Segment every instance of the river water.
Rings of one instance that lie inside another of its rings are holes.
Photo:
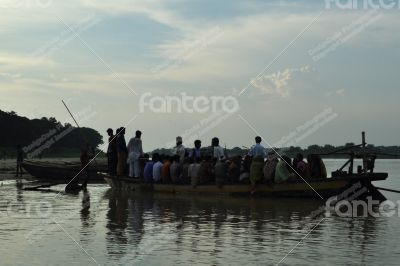
[[[177,196],[161,194],[151,196],[123,195],[114,192],[105,184],[90,184],[88,192],[75,195],[62,193],[63,186],[57,186],[46,192],[23,191],[16,180],[2,181],[0,189],[0,265],[191,265],[287,265],[399,265],[400,253],[398,242],[400,231],[400,219],[397,211],[390,217],[374,216],[350,218],[324,214],[316,218],[311,214],[325,203],[318,200],[205,197]],[[382,187],[400,189],[400,160],[379,160],[376,171],[389,171],[389,180],[375,183]],[[329,171],[337,169],[344,160],[325,160]],[[400,200],[400,194],[387,192],[385,196],[393,202]],[[398,204],[392,209],[397,210]]]

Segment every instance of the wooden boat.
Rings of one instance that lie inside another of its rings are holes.
[[[377,181],[384,180],[388,177],[388,173],[372,173],[374,174],[345,176],[341,177],[314,179],[310,179],[306,182],[301,179],[289,182],[277,184],[258,184],[253,191],[251,185],[247,184],[227,184],[222,186],[218,186],[214,184],[201,185],[193,186],[185,184],[161,184],[157,183],[153,184],[143,183],[128,177],[118,177],[106,174],[101,174],[112,189],[144,193],[184,193],[193,195],[196,194],[221,195],[230,196],[272,196],[287,197],[310,198],[322,198],[326,199],[332,196],[339,195],[347,190],[352,193],[366,187],[366,191],[358,198],[370,196],[380,201],[385,200],[383,195],[372,185],[371,181]]]
[[[131,178],[110,176],[112,175],[102,174],[107,183],[114,189],[139,192],[188,193],[192,195],[197,194],[220,195],[243,195],[266,196],[300,197],[326,199],[333,196],[344,199],[365,199],[370,196],[375,200],[382,201],[386,200],[385,196],[371,183],[374,181],[380,181],[384,180],[388,177],[388,173],[374,173],[375,162],[377,155],[366,152],[365,132],[362,132],[362,144],[357,145],[339,150],[331,153],[341,153],[349,155],[349,159],[339,170],[332,172],[332,178],[321,178],[305,179],[299,178],[296,180],[278,184],[259,184],[253,188],[252,186],[244,184],[226,184],[222,186],[211,184],[194,186],[182,184],[149,184],[141,183]],[[362,166],[357,167],[357,174],[354,170],[354,159],[362,159]],[[361,146],[360,152],[353,152],[343,153],[344,149],[348,149]],[[344,169],[349,166],[346,172]]]
[[[27,160],[23,162],[22,167],[31,175],[39,179],[69,181],[77,175],[87,175],[84,171],[81,172],[82,167],[80,163],[56,162],[35,161],[31,160]],[[100,162],[92,162],[87,168],[89,174],[90,180],[103,180],[103,176],[97,174],[100,171],[107,171],[107,164]]]

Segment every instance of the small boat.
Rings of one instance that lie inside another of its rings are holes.
[[[76,162],[49,162],[43,161],[25,160],[21,166],[31,175],[39,179],[68,181],[72,179],[78,175],[86,175],[86,169],[88,170],[89,174],[90,180],[103,180],[103,176],[97,174],[98,172],[102,172],[107,171],[107,164],[100,162],[93,162],[82,172],[82,167],[80,163]]]
[[[377,173],[362,175],[358,175],[328,178],[312,179],[303,181],[301,179],[284,183],[276,184],[258,184],[253,190],[250,184],[227,184],[222,186],[218,186],[214,184],[209,184],[193,186],[186,184],[179,184],[143,183],[128,177],[121,177],[113,176],[108,174],[100,173],[111,188],[130,192],[151,193],[177,193],[214,195],[235,196],[272,196],[285,197],[308,198],[322,198],[326,199],[333,196],[339,195],[347,191],[353,193],[363,188],[367,188],[361,197],[371,196],[375,199],[381,201],[385,200],[384,196],[373,186],[371,182],[384,180],[388,177],[388,173]]]

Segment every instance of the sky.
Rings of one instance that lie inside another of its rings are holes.
[[[348,142],[360,143],[361,131],[367,131],[367,142],[376,145],[398,145],[400,126],[398,117],[400,92],[398,86],[400,26],[398,5],[393,7],[359,6],[343,8],[344,1],[273,1],[211,1],[151,0],[145,1],[111,0],[0,0],[0,109],[31,118],[54,117],[63,122],[69,122],[69,115],[61,101],[65,101],[81,126],[93,127],[106,137],[105,129],[126,126],[128,140],[138,128],[143,132],[144,150],[172,146],[177,135],[183,136],[185,145],[191,147],[193,139],[200,138],[204,145],[210,145],[212,137],[218,136],[222,145],[250,147],[256,135],[262,136],[267,146],[307,146],[313,144],[326,144],[341,145]],[[209,109],[182,108],[183,95],[190,97],[189,107],[196,107],[193,100],[197,99]],[[222,105],[229,102],[235,106],[228,112]],[[171,99],[169,108],[159,108]],[[215,108],[209,103],[216,99]]]

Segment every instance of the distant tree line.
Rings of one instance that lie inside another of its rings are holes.
[[[17,145],[30,151],[39,151],[42,149],[41,155],[50,153],[55,151],[60,152],[64,150],[76,150],[78,153],[80,149],[88,144],[92,147],[96,148],[103,143],[102,136],[96,130],[89,128],[77,128],[67,123],[63,125],[53,117],[48,118],[44,117],[40,119],[29,119],[25,117],[18,116],[15,112],[5,112],[0,109],[0,123],[1,127],[0,136],[0,156],[7,152],[7,157],[13,155]]]
[[[353,143],[346,143],[345,145],[339,146],[335,146],[327,144],[323,146],[315,145],[311,145],[306,148],[296,147],[292,146],[283,148],[274,148],[272,149],[267,147],[267,151],[275,151],[282,155],[286,155],[293,158],[299,153],[304,155],[313,154],[320,154],[324,158],[347,158],[346,154],[342,153],[356,152],[355,153],[362,151],[360,147],[352,147],[356,145]],[[377,154],[379,158],[400,158],[400,146],[375,146],[370,144],[366,146],[365,150],[370,153]],[[226,148],[226,153],[229,157],[238,156],[238,155],[243,156],[249,153],[249,149],[247,148],[234,147],[234,148]],[[168,154],[172,153],[170,149],[161,148],[163,149],[156,149],[150,153]],[[210,153],[210,148],[202,148],[202,154]],[[343,152],[335,153],[333,152],[342,150],[345,149]]]

